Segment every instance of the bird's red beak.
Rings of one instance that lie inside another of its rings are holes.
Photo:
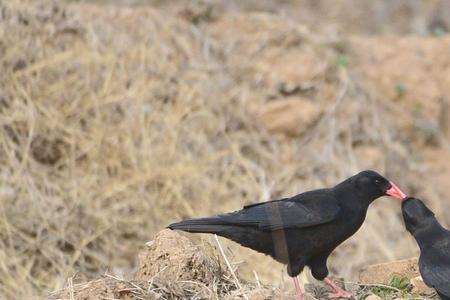
[[[386,192],[386,196],[387,195],[391,196],[399,200],[402,200],[406,198],[408,196],[401,191],[399,187],[398,187],[391,181],[389,181],[391,185],[391,189],[390,187]]]

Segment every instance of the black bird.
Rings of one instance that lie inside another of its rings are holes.
[[[446,300],[450,300],[450,232],[441,226],[434,214],[421,200],[414,198],[407,198],[402,204],[402,210],[403,216],[407,230],[414,236],[420,248],[419,269],[424,282],[430,287],[434,288],[442,299]]]
[[[287,272],[293,278],[298,299],[303,299],[303,294],[297,277],[307,265],[311,270],[313,275],[317,280],[322,280],[333,289],[335,298],[341,297],[348,298],[353,295],[341,289],[328,278],[327,258],[337,246],[355,233],[364,222],[369,205],[376,199],[384,195],[389,195],[401,200],[406,197],[404,193],[394,184],[374,171],[363,171],[330,188],[319,189],[302,193],[293,197],[244,206],[242,210],[210,217],[187,220],[171,224],[168,228],[197,233],[211,233],[228,238],[244,246],[271,256],[279,262],[287,265]]]

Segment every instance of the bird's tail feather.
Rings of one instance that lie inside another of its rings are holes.
[[[168,228],[175,230],[181,230],[193,233],[205,233],[216,234],[234,241],[244,246],[263,253],[270,255],[280,262],[287,263],[288,260],[284,256],[278,257],[276,255],[273,239],[273,233],[269,232],[264,232],[252,227],[245,227],[231,224],[225,220],[220,216],[214,216],[216,217],[203,218],[187,220],[175,223],[169,225]]]
[[[180,230],[188,232],[199,233],[212,233],[219,234],[223,231],[230,228],[230,226],[225,224],[220,218],[216,217],[211,217],[209,218],[203,218],[186,220],[171,224],[167,227],[173,230]]]

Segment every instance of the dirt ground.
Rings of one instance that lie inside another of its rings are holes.
[[[137,268],[137,254],[154,235],[172,221],[238,209],[244,204],[289,196],[309,189],[332,185],[362,169],[373,168],[385,174],[409,194],[421,197],[432,207],[444,225],[450,224],[446,186],[450,179],[450,107],[450,36],[440,14],[446,11],[445,1],[414,2],[417,8],[383,6],[359,7],[348,21],[342,16],[352,1],[340,1],[331,9],[322,0],[316,3],[288,1],[274,6],[272,1],[249,2],[245,5],[204,2],[154,2],[144,5],[122,5],[10,0],[0,4],[0,213],[0,298],[16,298],[41,295],[106,274],[124,279]],[[403,228],[398,202],[384,197],[372,205],[362,229],[334,252],[329,262],[332,274],[355,282],[360,269],[368,264],[415,256],[419,249]],[[285,291],[291,288],[285,269],[271,259],[221,239],[226,254],[242,279],[251,285],[257,281]],[[212,236],[190,236],[198,244],[207,241],[215,244]],[[376,11],[364,24],[361,12]],[[388,17],[397,10],[408,12],[397,18]],[[313,282],[308,273],[302,280]]]

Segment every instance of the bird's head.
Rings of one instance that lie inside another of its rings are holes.
[[[406,198],[406,195],[392,182],[388,180],[376,172],[371,170],[367,170],[361,172],[354,176],[354,179],[356,183],[356,187],[367,195],[374,199],[386,195],[391,196],[399,200],[402,200]]]
[[[407,197],[402,203],[402,212],[406,228],[410,233],[414,234],[418,229],[435,220],[435,216],[433,212],[419,199],[411,197]]]

